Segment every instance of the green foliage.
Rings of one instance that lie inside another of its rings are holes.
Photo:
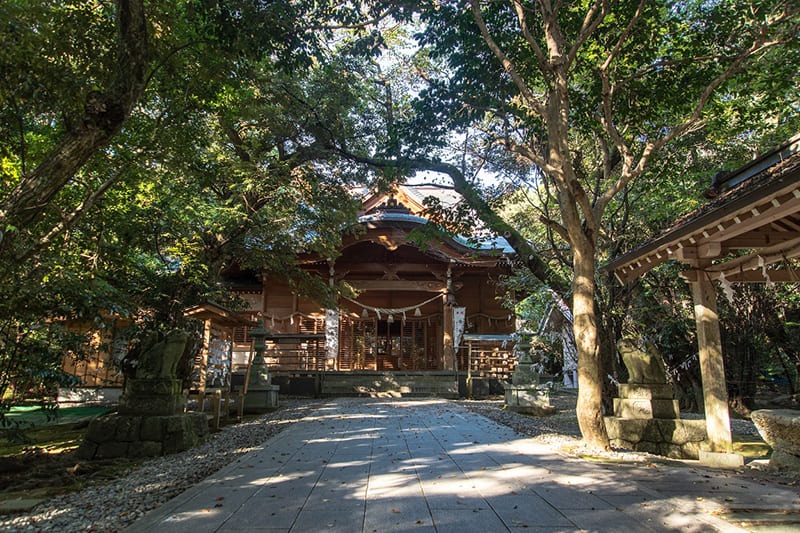
[[[65,325],[73,324],[83,331],[110,326],[109,316],[124,319],[136,330],[185,327],[182,310],[207,299],[236,307],[237,302],[219,282],[221,273],[235,267],[286,277],[322,298],[330,295],[326,285],[300,272],[295,259],[298,250],[333,256],[343,228],[354,221],[356,207],[346,188],[369,177],[328,150],[332,138],[362,142],[364,107],[360,99],[365,62],[355,56],[340,55],[329,39],[342,40],[343,26],[355,26],[343,40],[346,49],[372,55],[379,42],[359,25],[365,18],[385,16],[385,6],[310,2],[264,4],[247,0],[209,3],[190,1],[148,3],[148,87],[118,133],[50,199],[41,202],[34,223],[23,226],[0,214],[0,328],[0,378],[22,392],[34,384],[34,376],[47,386],[68,384],[58,371],[64,354],[77,354],[85,339],[71,336]],[[0,204],[50,155],[61,150],[60,140],[84,124],[87,99],[118,79],[116,16],[119,6],[106,2],[7,2],[0,6],[0,36],[7,45],[0,52],[0,184]]]

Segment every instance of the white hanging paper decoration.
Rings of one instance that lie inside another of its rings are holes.
[[[417,307],[414,312],[414,316],[417,317],[418,317],[422,316],[421,309],[420,307]]]
[[[381,315],[380,311],[378,311],[376,310],[378,320],[381,320]]]
[[[389,314],[387,318],[387,323],[391,323],[390,324],[394,322],[394,318],[392,314]]]
[[[775,284],[770,278],[767,272],[767,266],[765,261],[762,256],[758,256],[758,265],[762,270],[762,274],[766,281],[766,286],[770,288],[774,288]]]
[[[361,314],[361,318],[363,319],[367,319],[369,315],[368,316],[368,312],[366,308],[364,308]]]
[[[273,315],[271,318],[271,325],[274,329],[275,325],[275,319]]]
[[[734,292],[732,288],[732,285],[730,281],[726,279],[724,272],[720,272],[720,276],[719,279],[722,290],[725,297],[729,303],[734,304],[733,300]]]
[[[402,321],[405,322],[406,320],[406,313],[404,310],[402,313]]]
[[[290,318],[290,324],[293,325],[294,325],[294,318],[293,314]]]

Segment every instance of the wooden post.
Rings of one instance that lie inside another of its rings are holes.
[[[199,381],[198,402],[198,411],[203,412],[204,410],[208,360],[208,355],[210,347],[211,335],[211,320],[207,318],[204,322],[204,326],[203,339],[201,351],[201,364]]]
[[[732,453],[732,443],[727,394],[715,287],[700,268],[696,281],[690,282],[694,301],[700,364],[703,387],[707,434],[712,452]]]
[[[441,366],[443,370],[454,370],[454,319],[453,306],[445,304],[443,307],[443,360]]]

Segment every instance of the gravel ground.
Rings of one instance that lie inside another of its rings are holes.
[[[198,447],[179,454],[154,459],[107,483],[96,485],[80,491],[51,499],[36,507],[31,513],[0,516],[0,531],[19,532],[57,531],[62,532],[90,531],[95,532],[119,531],[147,513],[254,448],[286,428],[292,423],[310,415],[322,402],[313,400],[286,400],[278,411],[241,424],[226,427]],[[536,439],[553,447],[553,452],[576,456],[588,454],[626,462],[652,461],[660,458],[649,454],[618,450],[602,454],[589,451],[582,447],[575,411],[576,395],[557,391],[550,398],[557,410],[555,415],[540,418],[518,414],[505,409],[501,399],[475,401],[463,400],[455,403],[509,427],[519,434]],[[740,435],[758,435],[752,423],[745,420],[732,420],[733,432]]]
[[[107,532],[123,529],[146,513],[182,492],[278,433],[294,422],[307,416],[320,405],[318,401],[285,401],[281,409],[247,422],[226,427],[196,448],[174,455],[149,460],[126,474],[109,482],[48,500],[27,514],[0,516],[0,531],[19,532],[55,531],[60,532]]]

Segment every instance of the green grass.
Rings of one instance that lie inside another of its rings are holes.
[[[10,412],[6,413],[5,418],[14,425],[19,424],[20,427],[39,427],[49,425],[74,424],[83,420],[89,419],[109,411],[108,407],[62,407],[55,411],[55,417],[52,412],[47,412],[37,405],[27,405],[23,406],[15,406],[11,408]]]

